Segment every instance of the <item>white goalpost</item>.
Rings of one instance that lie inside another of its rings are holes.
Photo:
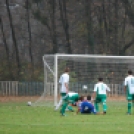
[[[94,85],[97,81],[98,76],[99,77],[103,77],[105,83],[107,83],[110,87],[112,89],[109,95],[110,96],[123,96],[123,85],[124,79],[126,76],[128,70],[130,69],[134,72],[134,56],[110,56],[98,55],[78,54],[56,54],[52,55],[45,55],[43,56],[44,70],[44,90],[40,98],[33,104],[36,105],[46,105],[46,103],[49,105],[56,105],[58,101],[59,93],[59,85],[58,81],[60,76],[64,71],[65,67],[69,67],[70,69],[70,78],[69,87],[71,91],[74,91],[79,93],[80,94],[92,94]]]

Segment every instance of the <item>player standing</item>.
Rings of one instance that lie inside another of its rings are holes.
[[[134,76],[132,75],[132,71],[130,70],[128,70],[128,75],[125,79],[125,83],[123,84],[125,84],[124,91],[125,91],[128,102],[128,110],[127,114],[130,115],[131,113],[131,104],[132,106],[131,102],[133,102],[133,107],[134,105]]]
[[[55,110],[59,109],[59,108],[61,105],[63,101],[63,100],[66,96],[69,91],[69,73],[70,69],[68,68],[69,67],[65,68],[64,72],[60,77],[59,81],[60,87],[60,92],[61,98],[58,104],[55,109]]]
[[[103,78],[98,78],[98,82],[96,85],[95,83],[94,90],[93,98],[95,98],[94,107],[95,105],[96,112],[99,112],[99,108],[98,104],[101,103],[103,104],[103,114],[106,114],[107,106],[106,102],[107,96],[107,91],[110,91],[110,88],[104,83],[103,82]]]

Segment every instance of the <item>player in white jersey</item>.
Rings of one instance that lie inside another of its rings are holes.
[[[125,91],[128,102],[128,110],[127,114],[131,114],[131,102],[133,102],[133,107],[134,105],[134,76],[132,75],[132,71],[130,70],[128,71],[128,75],[125,79],[124,87],[125,85],[124,90]]]
[[[65,68],[64,72],[60,77],[59,81],[60,87],[60,92],[61,98],[58,104],[55,109],[55,110],[59,109],[59,108],[61,105],[63,101],[63,100],[66,96],[69,90],[69,71],[71,70],[67,67],[68,68]]]
[[[94,92],[93,97],[95,99],[94,104],[96,111],[97,112],[99,112],[99,108],[98,103],[102,103],[103,105],[103,113],[106,114],[107,106],[106,102],[107,96],[107,91],[110,91],[110,88],[104,83],[103,82],[103,78],[98,78],[98,82],[99,83],[95,84],[94,88]]]

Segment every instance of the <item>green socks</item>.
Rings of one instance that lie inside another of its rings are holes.
[[[68,104],[69,103],[64,102],[61,109],[61,114],[63,115],[65,112],[66,108]]]
[[[68,106],[67,108],[71,111],[73,111],[73,110],[72,106]]]
[[[103,112],[106,112],[107,108],[107,106],[105,102],[103,102]]]
[[[128,102],[128,113],[131,113],[131,102]]]

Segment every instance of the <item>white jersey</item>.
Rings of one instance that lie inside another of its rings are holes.
[[[130,75],[126,77],[125,80],[125,86],[127,86],[130,94],[134,94],[134,76]]]
[[[67,91],[65,86],[65,82],[67,84],[69,84],[69,75],[67,73],[63,73],[65,74],[62,74],[59,80],[60,85],[61,83],[60,92],[62,93],[66,93]]]
[[[72,92],[74,93],[70,92],[68,93],[69,97],[71,97],[78,94],[79,93],[76,93]]]
[[[100,82],[96,84],[95,83],[94,92],[96,92],[99,94],[103,94],[104,95],[105,94],[106,96],[106,91],[110,91],[110,89],[107,85],[102,82]],[[98,91],[99,92],[97,92],[97,91]]]

